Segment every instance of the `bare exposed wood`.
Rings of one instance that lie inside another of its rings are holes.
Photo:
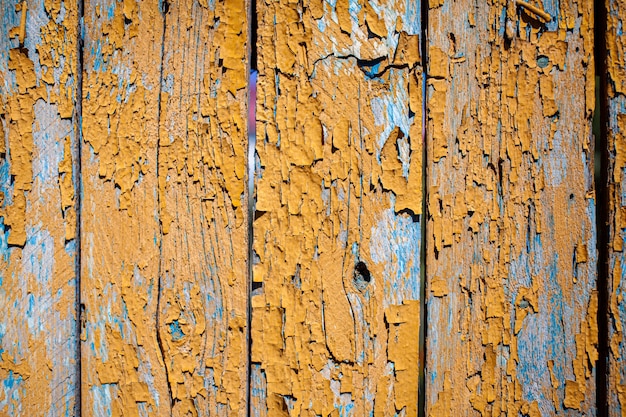
[[[582,1],[543,2],[542,8],[551,18],[543,20],[526,7],[514,7],[513,1],[439,1],[430,1],[428,61],[428,158],[427,301],[428,317],[426,378],[428,415],[593,415],[595,411],[595,363],[597,356],[596,232],[591,123],[594,101],[592,2]]]

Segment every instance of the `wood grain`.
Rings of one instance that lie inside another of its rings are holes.
[[[254,280],[258,288],[253,296],[251,402],[253,415],[417,415],[420,263],[420,226],[422,177],[421,102],[421,71],[419,53],[420,14],[418,2],[385,3],[341,0],[336,2],[258,1],[258,53],[256,218],[254,222]]]
[[[25,416],[37,415],[62,416],[76,414],[78,363],[76,252],[76,208],[75,187],[77,159],[77,115],[73,107],[77,94],[78,12],[75,1],[3,1],[0,6],[0,292],[0,415]]]
[[[595,199],[593,180],[593,154],[591,127],[594,98],[592,3],[580,0],[542,3],[552,19],[546,22],[528,8],[510,1],[430,1],[428,56],[428,146],[427,305],[428,317],[426,379],[427,415],[595,415],[595,362],[598,358],[597,321]]]
[[[189,1],[171,2],[166,18],[159,146],[159,185],[160,215],[163,233],[160,260],[161,294],[159,306],[159,338],[163,348],[174,406],[173,415],[245,415],[247,383],[248,234],[247,169],[247,20],[248,6],[246,1],[208,2]]]
[[[86,148],[84,154],[83,287],[86,318],[84,353],[84,409],[93,414],[154,415],[243,415],[246,409],[247,343],[247,203],[246,182],[247,6],[244,0],[217,4],[192,1],[166,3],[130,1],[86,4],[85,110],[83,120]]]
[[[607,79],[606,92],[600,92],[608,97],[607,120],[607,140],[609,159],[608,187],[609,253],[609,273],[607,277],[608,295],[608,341],[607,388],[608,416],[622,416],[626,414],[626,334],[623,330],[626,326],[626,302],[623,297],[626,286],[626,278],[624,274],[624,266],[626,262],[624,250],[626,235],[625,195],[626,189],[623,185],[626,149],[626,69],[625,65],[626,39],[621,30],[623,17],[626,12],[626,3],[618,0],[605,1],[607,13],[606,43],[607,61]]]
[[[156,313],[161,281],[159,274],[161,237],[159,219],[157,176],[157,149],[159,130],[160,79],[164,18],[158,2],[106,1],[87,0],[84,5],[85,39],[84,43],[82,180],[83,196],[81,219],[81,300],[84,305],[84,319],[82,339],[82,412],[86,415],[105,416],[171,415],[171,394],[168,388],[166,370],[156,331],[157,318]]]

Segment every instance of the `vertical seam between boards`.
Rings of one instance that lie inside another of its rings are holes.
[[[74,176],[73,181],[75,190],[75,209],[76,213],[75,236],[76,241],[75,278],[76,321],[75,330],[77,339],[76,344],[76,402],[74,407],[76,416],[82,416],[82,341],[83,331],[87,330],[83,328],[84,310],[81,294],[82,266],[82,235],[81,231],[82,215],[82,114],[83,88],[84,46],[84,0],[77,0],[78,13],[77,24],[77,47],[76,92],[75,150],[76,159]]]
[[[421,244],[420,249],[420,313],[419,350],[418,413],[419,417],[424,417],[426,414],[426,357],[427,351],[426,346],[427,330],[426,326],[427,320],[426,286],[427,274],[426,256],[427,244],[427,231],[428,215],[427,211],[428,207],[427,201],[428,195],[428,169],[427,136],[427,85],[428,63],[428,14],[429,0],[421,0],[421,37],[420,42],[422,61],[422,83],[421,87],[422,95],[422,127],[421,131],[422,139],[422,211],[420,233]]]
[[[599,171],[595,168],[598,162],[595,154],[593,167],[597,201],[596,208],[597,258],[597,270],[596,283],[598,291],[598,312],[597,316],[598,334],[598,357],[596,371],[596,406],[599,417],[608,416],[607,376],[608,370],[608,320],[609,246],[609,194],[608,183],[609,175],[608,120],[607,59],[606,37],[607,33],[607,11],[605,0],[595,0],[594,5],[594,56],[596,83],[597,98],[596,109],[599,125],[599,132],[595,132],[595,149],[600,149],[600,164],[599,175],[595,175]]]
[[[246,187],[247,195],[247,268],[246,303],[247,311],[246,344],[247,350],[246,361],[246,416],[250,417],[252,413],[251,397],[252,371],[252,300],[253,278],[253,240],[254,236],[253,229],[255,207],[254,194],[254,171],[254,161],[256,138],[250,133],[257,130],[252,128],[256,121],[256,110],[252,113],[255,117],[251,117],[250,106],[256,106],[256,95],[252,96],[253,79],[252,72],[257,69],[256,62],[256,29],[257,25],[256,6],[256,0],[249,0],[247,11],[248,17],[247,62],[247,74],[248,78],[246,111],[247,127],[247,151],[246,155],[247,175]]]

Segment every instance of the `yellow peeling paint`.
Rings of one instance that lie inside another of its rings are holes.
[[[160,77],[161,43],[163,35],[163,17],[156,2],[112,2],[109,6],[114,10],[111,18],[91,1],[85,1],[85,30],[82,125],[84,142],[81,154],[83,190],[81,220],[81,250],[82,267],[81,300],[84,306],[82,357],[82,411],[95,414],[100,409],[108,410],[111,415],[139,415],[141,407],[150,415],[170,415],[170,398],[165,367],[155,331],[159,281],[159,235],[156,166]]]
[[[6,164],[8,173],[0,210],[9,246],[0,261],[2,273],[0,297],[0,326],[2,330],[0,369],[0,415],[68,415],[74,412],[77,385],[75,317],[76,307],[75,254],[70,243],[75,237],[76,220],[74,195],[73,160],[76,133],[73,109],[76,95],[77,41],[77,9],[68,7],[61,18],[49,2],[13,2],[15,16],[4,15],[5,22],[18,22],[14,28],[6,28],[3,54],[8,60],[0,73],[1,90],[0,107],[0,164]],[[12,9],[3,4],[4,12]],[[55,170],[58,165],[58,180]]]
[[[254,413],[273,415],[339,415],[342,407],[351,407],[353,415],[415,414],[417,409],[419,301],[408,299],[394,303],[385,295],[396,291],[386,263],[373,261],[384,254],[372,232],[389,212],[398,221],[412,221],[422,210],[421,74],[418,36],[408,34],[409,21],[403,21],[404,3],[392,6],[360,1],[357,8],[339,0],[335,8],[326,2],[308,1],[302,4],[283,1],[259,3],[259,77],[257,99],[257,152],[260,163],[256,184],[256,218],[254,222],[254,250],[259,259],[254,265],[254,281],[262,285],[252,300],[252,362],[261,369],[255,376],[267,391],[253,394]],[[356,261],[364,262],[372,278],[368,284],[355,270]],[[406,126],[390,119],[391,105],[405,113]],[[367,78],[368,65],[356,59],[378,62],[372,79]],[[410,279],[410,263],[398,275],[399,285]],[[391,48],[385,42],[388,36],[398,43]],[[389,238],[391,249],[401,243]],[[411,262],[420,262],[417,249]]]
[[[608,179],[608,216],[609,240],[608,244],[609,260],[609,274],[607,278],[608,302],[607,320],[608,326],[607,391],[608,415],[613,417],[626,415],[626,374],[624,364],[626,341],[623,327],[626,320],[624,316],[624,302],[623,290],[625,281],[623,277],[624,247],[623,249],[624,233],[626,226],[626,212],[622,196],[624,192],[623,186],[624,168],[626,164],[626,142],[624,134],[626,130],[626,116],[623,109],[626,92],[625,44],[621,29],[622,22],[626,7],[623,1],[606,0],[607,22],[605,39],[607,54],[607,81],[606,90],[608,109],[607,115]]]
[[[11,174],[14,179],[12,205],[5,208],[4,223],[9,226],[11,230],[8,239],[10,245],[24,246],[26,239],[26,195],[32,188],[32,164],[33,142],[32,132],[34,119],[34,108],[37,83],[33,61],[29,58],[24,50],[12,48],[9,52],[9,70],[14,71],[19,94],[12,95],[7,97],[8,135],[9,160]]]
[[[475,7],[466,2],[429,3],[428,134],[429,221],[427,230],[428,266],[427,292],[429,311],[426,405],[428,415],[544,415],[572,412],[587,416],[595,406],[595,361],[597,357],[597,294],[591,290],[595,284],[595,258],[588,250],[595,227],[590,212],[594,195],[591,173],[591,116],[594,104],[592,14],[591,3],[580,1],[559,2],[557,15],[548,21],[533,2],[521,4],[503,0]],[[471,9],[470,24],[453,17],[462,15]],[[567,382],[553,380],[555,368],[564,374]],[[563,320],[562,327],[549,324]],[[562,343],[552,340],[558,334]]]
[[[247,211],[246,207],[247,97],[247,3],[241,0],[217,4],[214,10],[191,1],[171,5],[168,13],[165,37],[163,79],[172,79],[171,89],[162,94],[159,140],[159,205],[163,237],[160,256],[163,293],[159,307],[161,318],[159,338],[163,348],[175,413],[241,415],[246,413],[247,355]],[[169,330],[172,325],[181,327],[182,337],[175,337]],[[188,35],[180,36],[180,27],[185,27]]]
[[[92,2],[86,4],[88,50],[97,52],[87,57],[84,86],[83,125],[85,143],[93,155],[83,152],[84,204],[93,211],[84,215],[84,266],[94,262],[95,267],[83,271],[93,279],[83,286],[87,315],[85,391],[84,409],[93,410],[109,406],[113,415],[146,412],[150,415],[204,415],[215,412],[221,415],[244,415],[247,353],[246,328],[247,259],[246,166],[247,123],[246,119],[247,53],[247,5],[244,0],[218,4],[213,10],[206,2],[171,3],[164,13],[157,2],[124,1],[115,3],[111,17]],[[101,396],[102,391],[108,392],[111,400]]]

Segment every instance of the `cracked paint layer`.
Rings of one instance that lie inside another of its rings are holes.
[[[422,183],[422,102],[419,45],[420,21],[419,2],[335,1],[260,1],[257,5],[259,74],[257,99],[256,202],[253,279],[257,288],[252,297],[252,349],[251,406],[253,415],[417,415],[418,371],[420,226]]]
[[[593,187],[593,157],[591,125],[594,102],[593,3],[581,0],[528,2],[551,15],[547,22],[528,7],[515,7],[512,1],[496,0],[490,2],[458,1],[431,1],[429,13],[428,128],[427,313],[426,405],[428,415],[595,415],[595,363],[598,358],[596,268],[595,191]]]
[[[76,115],[74,111],[77,84],[78,22],[77,8],[74,2],[45,0],[41,1],[3,1],[0,7],[1,34],[0,39],[0,415],[37,415],[62,416],[75,414],[77,390],[77,359],[78,339],[76,321],[76,216],[75,207]]]
[[[247,73],[248,3],[244,0],[233,0],[226,2],[201,2],[189,0],[171,3],[166,17],[158,157],[160,218],[163,235],[160,258],[161,295],[158,310],[159,339],[163,350],[172,400],[174,415],[207,415],[242,416],[246,415],[247,361],[248,242],[247,177]]]
[[[626,261],[624,250],[626,242],[626,191],[624,170],[626,166],[626,63],[625,55],[626,49],[626,39],[622,33],[623,17],[626,12],[626,2],[618,0],[606,0],[607,20],[606,40],[607,56],[608,133],[607,140],[609,159],[608,190],[609,218],[609,274],[607,278],[608,290],[608,351],[607,374],[607,395],[609,416],[626,416],[626,331],[626,301],[624,297],[626,290],[626,277],[624,272]]]
[[[84,130],[82,243],[83,277],[82,292],[86,318],[83,336],[83,410],[98,415],[241,415],[245,414],[247,341],[246,337],[247,251],[246,170],[247,6],[244,0],[222,3],[189,1],[176,3],[108,0],[104,2],[88,1],[85,5],[85,56],[83,123]]]
[[[158,106],[164,17],[157,2],[110,1],[84,1],[84,35],[82,183],[81,242],[81,301],[84,306],[82,335],[82,409],[85,414],[120,416],[170,415],[170,397],[163,358],[156,332],[159,283],[159,254],[160,236],[157,185]]]

